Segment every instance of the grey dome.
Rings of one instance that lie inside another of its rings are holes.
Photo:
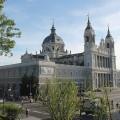
[[[51,29],[51,34],[44,39],[43,44],[50,43],[55,43],[64,44],[64,43],[61,37],[56,34],[55,31],[56,30],[54,26],[54,24]]]

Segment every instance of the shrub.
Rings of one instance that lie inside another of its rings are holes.
[[[4,106],[4,109],[2,103],[0,107],[1,110],[5,109],[4,110],[4,114],[7,119],[8,120],[16,120],[21,112],[22,112],[22,107],[16,104],[12,103],[5,103]],[[3,115],[3,117],[4,117],[4,116]]]

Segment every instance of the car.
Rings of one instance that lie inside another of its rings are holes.
[[[0,103],[3,103],[3,99],[0,99]]]
[[[102,90],[100,89],[95,89],[94,92],[102,92]]]
[[[96,102],[88,98],[85,98],[83,101],[82,108],[81,112],[85,112],[87,114],[93,114],[96,108]]]

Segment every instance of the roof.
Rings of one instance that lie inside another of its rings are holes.
[[[51,29],[51,34],[48,36],[43,40],[43,44],[50,43],[55,43],[64,44],[63,39],[59,36],[56,34],[55,30],[56,30],[54,26],[54,24]]]
[[[62,56],[58,58],[55,59],[58,59],[67,58],[77,56],[83,56],[84,54],[84,52],[80,53],[78,53],[66,55]]]

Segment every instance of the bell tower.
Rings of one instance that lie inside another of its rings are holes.
[[[111,75],[110,78],[110,86],[115,87],[117,86],[116,77],[116,58],[114,48],[114,40],[110,32],[109,28],[108,26],[107,36],[106,34],[105,42],[105,46],[106,48],[109,52],[110,66]]]
[[[95,33],[91,25],[89,18],[89,17],[88,15],[88,20],[87,25],[84,32],[84,39],[85,47],[84,45],[85,49],[85,50],[92,49],[93,46],[94,48],[95,42]]]
[[[92,61],[92,51],[94,51],[95,43],[95,33],[91,25],[91,23],[89,19],[89,15],[88,18],[88,20],[87,25],[84,32],[84,65],[87,67],[92,67],[93,66]]]

